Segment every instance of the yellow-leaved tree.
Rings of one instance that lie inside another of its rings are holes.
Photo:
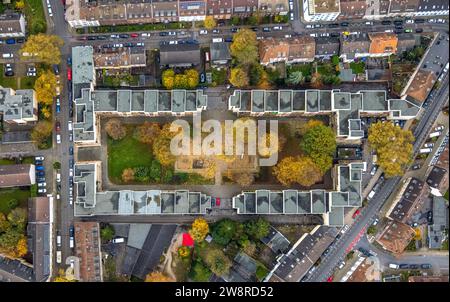
[[[257,63],[259,58],[258,51],[258,42],[256,38],[256,33],[250,29],[242,29],[233,35],[233,41],[230,46],[230,51],[231,55],[235,58],[238,64],[247,65],[253,63]]]
[[[321,179],[322,175],[320,170],[314,162],[308,157],[285,157],[274,167],[273,171],[279,182],[284,185],[288,186],[294,183],[297,183],[303,186],[310,186],[317,182]]]
[[[51,106],[53,102],[53,99],[56,95],[57,79],[54,73],[48,70],[42,73],[35,81],[34,89],[36,92],[36,97],[39,102],[46,105]]]
[[[211,29],[215,28],[217,24],[216,21],[213,16],[206,16],[205,21],[204,19],[204,24],[205,28],[210,29]]]
[[[209,226],[206,220],[202,218],[198,218],[196,219],[195,219],[191,226],[191,228],[189,231],[189,233],[196,242],[200,242],[203,241],[209,232]]]
[[[369,129],[368,141],[370,146],[376,151],[378,159],[378,165],[384,170],[386,177],[390,177],[404,174],[405,167],[412,161],[414,136],[410,130],[404,130],[390,122],[377,122],[379,123],[372,124]]]
[[[229,80],[232,85],[239,88],[241,87],[248,86],[249,82],[249,80],[248,76],[246,72],[243,68],[239,67],[237,67],[231,69],[230,76]]]
[[[165,275],[161,272],[152,272],[146,276],[145,282],[175,282],[175,280]]]
[[[50,64],[59,64],[61,61],[61,53],[60,49],[64,44],[63,40],[59,37],[55,35],[48,35],[40,33],[40,34],[33,35],[29,36],[27,40],[24,44],[20,51],[21,59],[31,59],[36,60],[43,63]]]

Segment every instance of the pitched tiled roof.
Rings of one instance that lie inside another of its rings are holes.
[[[394,53],[397,51],[397,47],[398,41],[397,35],[389,33],[369,33],[369,37],[371,41],[369,51],[372,54],[390,53]]]
[[[31,166],[30,164],[20,164],[18,165],[4,165],[0,166],[0,187],[8,187],[23,186],[27,186],[32,184],[32,180],[30,176],[30,172]]]

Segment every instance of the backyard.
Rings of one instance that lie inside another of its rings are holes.
[[[32,34],[45,33],[47,28],[44,10],[41,0],[26,0],[25,3],[24,13],[25,13],[27,24],[27,31]]]
[[[8,188],[6,189],[0,189],[0,213],[8,214],[13,208],[19,207],[23,208],[27,208],[28,199],[30,196],[30,188]]]
[[[21,77],[15,76],[9,77],[5,76],[4,71],[4,64],[0,64],[0,84],[4,87],[11,88],[15,90],[20,89],[33,89],[36,78],[37,77]]]

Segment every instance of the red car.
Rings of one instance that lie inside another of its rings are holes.
[[[333,274],[332,276],[331,276],[327,278],[327,282],[332,282],[334,278]]]
[[[59,132],[60,130],[60,122],[56,122],[55,127],[56,125],[56,132]]]
[[[220,198],[216,198],[216,206],[220,206]]]
[[[72,79],[72,72],[71,68],[68,68],[67,73],[67,77],[70,82]]]
[[[360,209],[356,210],[352,216],[353,219],[358,215],[360,214],[360,210],[358,210]]]
[[[137,38],[139,35],[136,33],[132,33],[130,36],[133,38]]]

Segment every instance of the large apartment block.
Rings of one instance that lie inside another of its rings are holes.
[[[360,91],[356,93],[344,92],[337,90],[235,90],[229,99],[228,109],[241,115],[258,116],[271,115],[275,114],[279,116],[292,116],[303,115],[307,116],[318,115],[332,115],[335,119],[336,131],[337,137],[344,139],[359,139],[364,136],[364,132],[361,127],[361,115],[384,115],[391,119],[401,119],[405,120],[413,118],[417,115],[420,107],[406,100],[400,99],[388,99],[386,95],[386,91],[376,90],[370,90]]]
[[[167,22],[186,21],[199,21],[204,20],[207,15],[212,16],[217,19],[228,19],[235,15],[242,17],[249,16],[259,11],[262,15],[274,15],[276,14],[285,15],[289,12],[288,0],[278,0],[274,1],[262,0],[128,0],[130,1],[120,0],[115,1],[109,0],[66,0],[66,10],[65,17],[70,26],[77,28],[105,25],[134,24]]]
[[[307,22],[331,21],[336,20],[340,13],[340,0],[303,0],[303,19]]]
[[[0,114],[3,115],[3,121],[7,123],[16,124],[24,124],[28,122],[33,122],[38,120],[37,111],[38,106],[37,103],[36,94],[33,89],[26,89],[16,90],[9,88],[4,88],[0,85]]]

